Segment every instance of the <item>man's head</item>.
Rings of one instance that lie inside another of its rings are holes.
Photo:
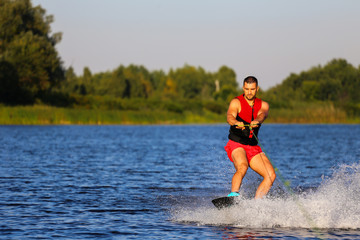
[[[257,91],[259,90],[258,81],[254,76],[249,76],[244,79],[243,86],[244,95],[246,99],[251,101],[252,100],[256,97]]]
[[[257,88],[258,86],[258,81],[256,77],[252,76],[249,76],[245,78],[243,84],[244,85],[245,85],[245,83],[251,84],[249,83],[255,83]]]

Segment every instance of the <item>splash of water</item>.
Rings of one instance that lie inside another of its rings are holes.
[[[360,163],[351,165],[342,165],[335,171],[331,177],[324,179],[318,188],[310,192],[287,196],[268,198],[258,200],[248,199],[240,199],[237,205],[226,209],[218,210],[214,207],[210,205],[190,208],[182,207],[172,210],[172,220],[179,222],[191,222],[200,225],[223,225],[248,228],[271,228],[275,227],[294,228],[323,228],[360,229],[360,206],[359,202],[360,196]]]

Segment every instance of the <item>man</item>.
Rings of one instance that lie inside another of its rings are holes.
[[[244,94],[233,99],[230,103],[227,114],[227,121],[231,127],[230,128],[229,140],[225,148],[229,158],[233,163],[236,171],[232,179],[231,193],[227,196],[239,196],[239,190],[243,179],[249,167],[263,177],[263,181],[259,185],[255,195],[256,199],[261,198],[268,193],[276,177],[274,169],[270,161],[262,151],[254,135],[257,135],[261,125],[268,116],[269,104],[256,97],[259,88],[257,79],[253,76],[249,76],[244,79],[243,86]]]

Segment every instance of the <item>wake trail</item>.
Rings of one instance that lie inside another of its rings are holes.
[[[178,206],[171,211],[171,220],[178,222],[189,222],[201,225],[222,225],[246,228],[272,228],[276,227],[287,228],[315,228],[356,229],[360,229],[360,206],[359,202],[360,196],[360,163],[355,163],[351,165],[343,165],[334,171],[332,176],[323,180],[319,187],[309,192],[293,194],[288,196],[272,197],[257,200],[251,199],[239,198],[238,204],[226,209],[219,210],[210,205],[196,207]]]

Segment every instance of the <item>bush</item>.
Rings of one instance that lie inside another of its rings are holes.
[[[171,112],[178,113],[183,113],[184,109],[183,108],[180,104],[172,102],[169,102],[165,104],[166,110],[167,110]]]
[[[227,107],[225,103],[221,101],[217,102],[213,101],[209,101],[209,102],[204,103],[204,108],[210,111],[215,113],[220,114],[226,113]]]

